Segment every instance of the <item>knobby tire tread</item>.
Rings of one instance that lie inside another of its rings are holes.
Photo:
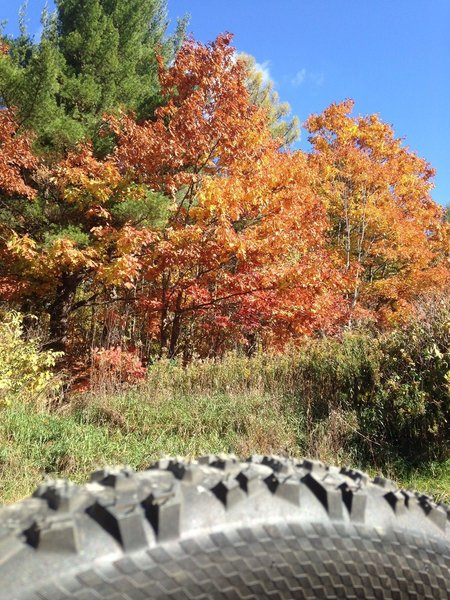
[[[128,468],[102,469],[93,473],[90,483],[79,486],[65,480],[49,481],[41,485],[31,498],[0,508],[0,600],[148,600],[265,599],[388,599],[447,600],[450,596],[450,512],[448,506],[434,503],[428,496],[400,490],[389,480],[371,477],[357,470],[327,466],[317,461],[256,456],[242,462],[233,456],[207,456],[194,461],[167,458],[138,473]]]

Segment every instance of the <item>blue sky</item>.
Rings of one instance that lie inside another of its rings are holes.
[[[290,102],[293,111],[303,122],[309,114],[319,112],[332,102],[352,97],[356,102],[355,113],[379,113],[383,120],[393,125],[397,136],[405,138],[406,145],[428,160],[437,171],[434,199],[444,205],[450,204],[450,32],[450,0],[288,0],[168,0],[171,21],[186,13],[191,15],[189,29],[197,39],[205,42],[214,39],[220,32],[229,31],[235,34],[234,43],[237,49],[253,55],[274,82],[281,99]],[[6,32],[16,31],[17,15],[21,0],[7,0],[7,6],[0,7],[0,20],[9,20]],[[39,31],[39,15],[44,0],[29,0],[28,10],[29,30]],[[303,131],[299,147],[308,148],[306,135]]]

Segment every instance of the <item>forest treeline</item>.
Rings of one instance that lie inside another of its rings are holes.
[[[250,56],[235,52],[230,34],[221,34],[208,45],[187,36],[185,17],[169,35],[166,0],[56,0],[56,12],[42,14],[43,30],[38,40],[27,34],[22,13],[19,36],[0,36],[0,429],[0,485],[3,499],[14,500],[29,493],[45,473],[81,479],[96,465],[108,461],[143,468],[162,454],[196,455],[211,452],[303,454],[380,470],[409,482],[411,464],[424,469],[424,487],[448,499],[450,392],[449,214],[432,200],[433,168],[404,144],[378,115],[356,115],[351,99],[335,103],[305,122],[310,151],[294,149],[300,126]]]
[[[218,357],[231,350],[277,350],[310,337],[338,335],[350,327],[363,326],[382,331],[404,325],[416,314],[416,303],[444,296],[449,287],[449,226],[443,209],[432,200],[433,168],[409,149],[377,115],[355,116],[351,99],[333,104],[304,123],[312,146],[309,152],[290,148],[298,133],[298,121],[288,118],[288,107],[279,101],[271,83],[264,82],[251,57],[235,53],[229,33],[206,45],[185,34],[187,19],[181,19],[175,33],[168,36],[165,0],[57,0],[55,14],[43,14],[43,33],[38,41],[28,35],[23,25],[19,36],[1,38],[0,58],[0,298],[2,310],[22,313],[24,330],[32,329],[38,316],[45,349],[63,353],[66,366],[79,370],[101,352],[137,355],[144,365],[158,357],[181,357],[185,364],[195,357]]]

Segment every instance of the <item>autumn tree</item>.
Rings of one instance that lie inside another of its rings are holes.
[[[29,175],[36,167],[37,161],[31,150],[31,140],[26,136],[18,133],[18,127],[13,111],[3,110],[0,113],[0,300],[10,301],[17,290],[17,282],[4,267],[7,261],[5,242],[10,236],[16,223],[16,216],[10,211],[9,206],[12,197],[19,196],[27,203],[36,196],[36,190],[30,186]]]
[[[432,171],[427,163],[408,150],[376,116],[352,118],[352,102],[334,105],[307,122],[314,150],[310,153],[285,151],[286,135],[278,135],[273,104],[256,99],[249,85],[249,66],[237,56],[228,33],[205,45],[187,38],[170,65],[163,54],[156,59],[160,104],[146,119],[136,103],[134,112],[116,109],[104,115],[93,139],[61,152],[45,153],[36,159],[31,150],[31,137],[21,132],[21,110],[0,110],[0,299],[49,320],[49,348],[66,351],[74,316],[82,310],[81,329],[86,329],[86,309],[99,310],[106,330],[114,320],[133,323],[131,336],[123,327],[120,339],[144,344],[148,353],[170,356],[216,355],[238,345],[250,348],[257,342],[272,347],[309,335],[334,331],[352,315],[366,314],[384,321],[397,312],[406,312],[420,291],[443,289],[447,281],[448,225],[430,195]],[[115,14],[122,4],[89,0],[91,7]],[[11,70],[11,48],[4,48],[0,57],[0,72]],[[90,328],[89,343],[109,344],[110,336]],[[61,15],[69,14],[76,3],[60,0]],[[106,107],[115,94],[105,82]],[[110,35],[112,30],[102,18],[97,25]],[[63,34],[68,54],[72,31]],[[56,47],[48,40],[49,52]]]
[[[226,34],[207,47],[188,39],[170,69],[160,59],[159,76],[165,102],[152,119],[139,122],[131,115],[110,116],[105,124],[116,137],[117,149],[104,159],[96,158],[89,146],[81,147],[53,167],[42,164],[33,176],[38,193],[32,204],[19,197],[9,200],[4,219],[17,215],[23,227],[11,227],[4,246],[4,271],[15,284],[14,300],[49,315],[50,345],[53,349],[67,349],[68,326],[76,311],[95,304],[117,307],[119,318],[121,306],[136,306],[145,332],[164,355],[219,352],[237,343],[249,344],[257,336],[269,344],[281,344],[293,336],[327,329],[341,317],[339,276],[324,245],[325,213],[310,192],[309,173],[304,155],[279,153],[279,143],[271,134],[266,109],[250,103],[244,66],[237,59]]]
[[[0,110],[0,188],[7,197],[17,194],[27,198],[34,198],[36,191],[29,184],[26,180],[27,173],[35,169],[38,162],[31,149],[31,140],[29,136],[18,133],[18,125],[13,111],[9,110]]]
[[[172,357],[182,352],[187,359],[194,350],[204,356],[217,355],[237,345],[250,346],[259,340],[266,347],[282,347],[287,341],[329,329],[341,321],[345,309],[341,293],[343,281],[325,245],[326,215],[319,201],[311,195],[308,169],[305,157],[299,153],[291,155],[270,151],[253,163],[252,170],[242,172],[236,169],[228,177],[208,177],[204,181],[195,203],[188,211],[186,224],[170,229],[160,243],[154,246],[145,263],[145,274],[148,284],[141,306],[148,309],[149,323],[160,336],[162,350]]]
[[[5,293],[0,299],[7,299],[26,312],[49,316],[50,348],[65,350],[70,317],[74,311],[103,294],[103,300],[118,281],[125,291],[134,277],[135,254],[149,238],[150,227],[159,228],[167,202],[149,190],[121,177],[111,162],[97,160],[94,156],[107,152],[113,141],[100,133],[104,110],[118,111],[120,107],[134,110],[139,117],[149,117],[160,101],[156,52],[162,65],[172,60],[183,34],[185,21],[181,22],[174,36],[166,37],[167,20],[165,0],[136,0],[131,2],[90,0],[86,2],[59,0],[55,15],[43,14],[43,34],[37,43],[28,35],[22,21],[19,37],[2,41],[0,61],[0,92],[2,137],[0,157],[0,227],[2,231],[0,250],[3,259],[0,270]],[[30,139],[41,157],[39,161],[31,155]],[[85,140],[81,146],[74,146],[78,140]],[[19,134],[31,130],[33,135]],[[136,223],[140,231],[133,231]]]
[[[448,247],[448,228],[443,221],[443,210],[431,198],[433,170],[430,165],[403,145],[401,140],[395,138],[392,128],[376,116],[352,117],[353,102],[349,100],[339,104],[333,104],[320,115],[312,115],[306,123],[313,149],[310,158],[310,165],[318,170],[314,190],[323,198],[331,222],[330,239],[331,246],[339,250],[345,263],[345,268],[353,281],[349,294],[354,308],[365,308],[379,318],[387,318],[395,313],[405,314],[414,296],[428,289],[444,288],[448,283],[449,273],[445,258]]]
[[[296,334],[309,333],[326,322],[337,322],[342,312],[330,313],[330,305],[336,301],[338,285],[336,271],[324,246],[325,213],[310,191],[306,160],[300,152],[294,155],[279,153],[279,140],[272,137],[268,112],[264,106],[252,104],[247,87],[247,68],[230,45],[231,36],[223,35],[207,47],[190,39],[185,43],[171,68],[161,71],[161,85],[168,101],[156,111],[155,119],[139,124],[129,117],[109,120],[118,138],[115,160],[124,174],[172,197],[171,216],[157,243],[152,245],[143,260],[146,286],[140,305],[148,313],[149,327],[157,338],[161,352],[173,356],[182,350],[187,353],[207,339],[210,349],[223,344],[219,337],[228,337],[228,344],[247,339],[258,332],[265,338],[282,340]]]
[[[137,256],[154,237],[148,221],[154,228],[157,215],[164,203],[147,189],[123,179],[110,162],[96,160],[87,146],[71,154],[51,170],[41,164],[34,172],[34,182],[39,191],[28,194],[32,200],[25,197],[26,190],[16,189],[7,199],[2,195],[2,208],[0,214],[3,232],[0,248],[3,260],[0,269],[3,279],[9,283],[5,299],[34,314],[49,314],[49,348],[66,351],[69,319],[74,311],[90,303],[116,285],[126,290],[131,287],[139,266]],[[136,202],[140,204],[139,213],[128,207]]]
[[[3,221],[11,224],[2,244],[6,259],[2,267],[5,275],[16,282],[15,300],[35,310],[48,312],[50,319],[50,341],[55,350],[66,346],[68,320],[74,310],[97,298],[99,294],[108,295],[107,287],[132,285],[138,267],[136,255],[141,250],[140,241],[148,242],[168,201],[161,195],[177,197],[177,210],[172,219],[172,227],[188,218],[185,206],[193,203],[202,175],[225,168],[231,161],[238,145],[251,147],[251,140],[262,128],[265,118],[238,93],[246,88],[237,75],[243,70],[234,60],[234,51],[226,49],[226,69],[222,60],[214,65],[217,55],[190,41],[185,46],[176,67],[166,70],[163,57],[159,59],[159,76],[167,107],[156,113],[158,118],[138,124],[134,117],[124,115],[119,119],[110,118],[110,127],[116,127],[119,146],[115,155],[99,161],[88,146],[81,147],[55,165],[42,163],[34,178],[37,194],[32,204],[17,196],[9,199],[2,216]],[[184,75],[186,82],[177,80],[189,66],[196,69],[203,80],[201,93],[216,94],[219,101],[201,96],[195,90],[196,80]],[[177,106],[190,107],[191,117],[199,116],[204,130],[192,129],[192,123],[181,110],[177,117]],[[230,111],[226,101],[234,96],[238,99],[235,109]],[[205,102],[215,106],[214,115],[207,116]],[[195,46],[195,53],[196,65],[188,56]],[[165,122],[169,113],[174,115],[168,127]],[[223,40],[217,44],[223,49],[229,44]],[[84,297],[76,300],[76,294],[83,292]],[[219,162],[217,151],[223,156]]]

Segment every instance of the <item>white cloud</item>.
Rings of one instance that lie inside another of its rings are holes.
[[[323,85],[324,81],[324,77],[323,73],[316,73],[308,72],[305,67],[297,71],[297,72],[290,82],[293,87],[298,87],[305,82],[310,82],[318,86]]]
[[[324,77],[323,73],[310,73],[309,76],[310,80],[315,84],[318,86],[319,86],[323,85],[324,81]]]
[[[306,76],[306,68],[301,68],[303,69],[299,70],[291,80],[291,84],[295,87],[297,87],[301,85],[304,81]]]
[[[262,63],[255,62],[254,68],[261,73],[262,77],[262,83],[268,83],[271,79],[269,67],[270,64],[269,61],[265,61]]]

